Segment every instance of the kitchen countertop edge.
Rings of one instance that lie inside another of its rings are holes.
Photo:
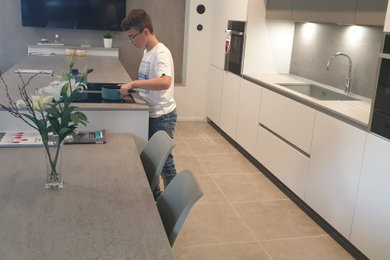
[[[368,121],[364,122],[347,115],[338,111],[322,105],[317,102],[312,101],[309,97],[304,97],[304,94],[300,95],[287,91],[281,87],[275,86],[275,83],[268,82],[268,81],[261,78],[261,74],[258,76],[243,74],[243,78],[255,84],[259,85],[284,96],[292,99],[293,100],[308,106],[319,111],[331,116],[351,125],[360,129],[368,132],[369,128]],[[276,75],[285,76],[291,76],[288,74],[282,74],[274,73],[273,75],[278,76]],[[272,76],[272,73],[267,74]],[[346,102],[352,102],[350,101],[343,101]]]

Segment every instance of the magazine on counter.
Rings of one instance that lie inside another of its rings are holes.
[[[71,135],[66,137],[64,141],[64,144],[102,144],[106,143],[106,139],[105,130],[101,130],[97,131],[80,131],[76,132],[76,138]]]
[[[41,137],[39,133],[35,132],[26,132],[21,131],[17,132],[0,132],[0,147],[26,147],[43,146],[42,138]]]

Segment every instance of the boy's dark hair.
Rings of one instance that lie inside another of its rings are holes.
[[[153,27],[151,18],[144,10],[140,9],[132,9],[128,14],[122,21],[121,24],[121,28],[123,31],[127,31],[131,29],[132,28],[136,28],[140,33],[143,29],[147,28],[152,34],[153,32]]]

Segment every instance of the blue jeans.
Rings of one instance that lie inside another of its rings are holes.
[[[177,114],[176,109],[169,113],[170,114],[163,115],[157,118],[149,117],[149,140],[153,134],[160,130],[164,130],[173,140],[177,119]],[[166,162],[163,168],[161,176],[162,176],[165,188],[170,182],[177,174],[172,154],[169,154]],[[154,197],[157,201],[161,194],[159,183],[153,193]]]

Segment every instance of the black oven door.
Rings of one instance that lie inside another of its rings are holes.
[[[238,75],[241,75],[242,62],[243,58],[244,36],[244,32],[236,31],[232,30],[231,35],[230,46],[226,54],[225,59],[225,70],[229,71]]]

